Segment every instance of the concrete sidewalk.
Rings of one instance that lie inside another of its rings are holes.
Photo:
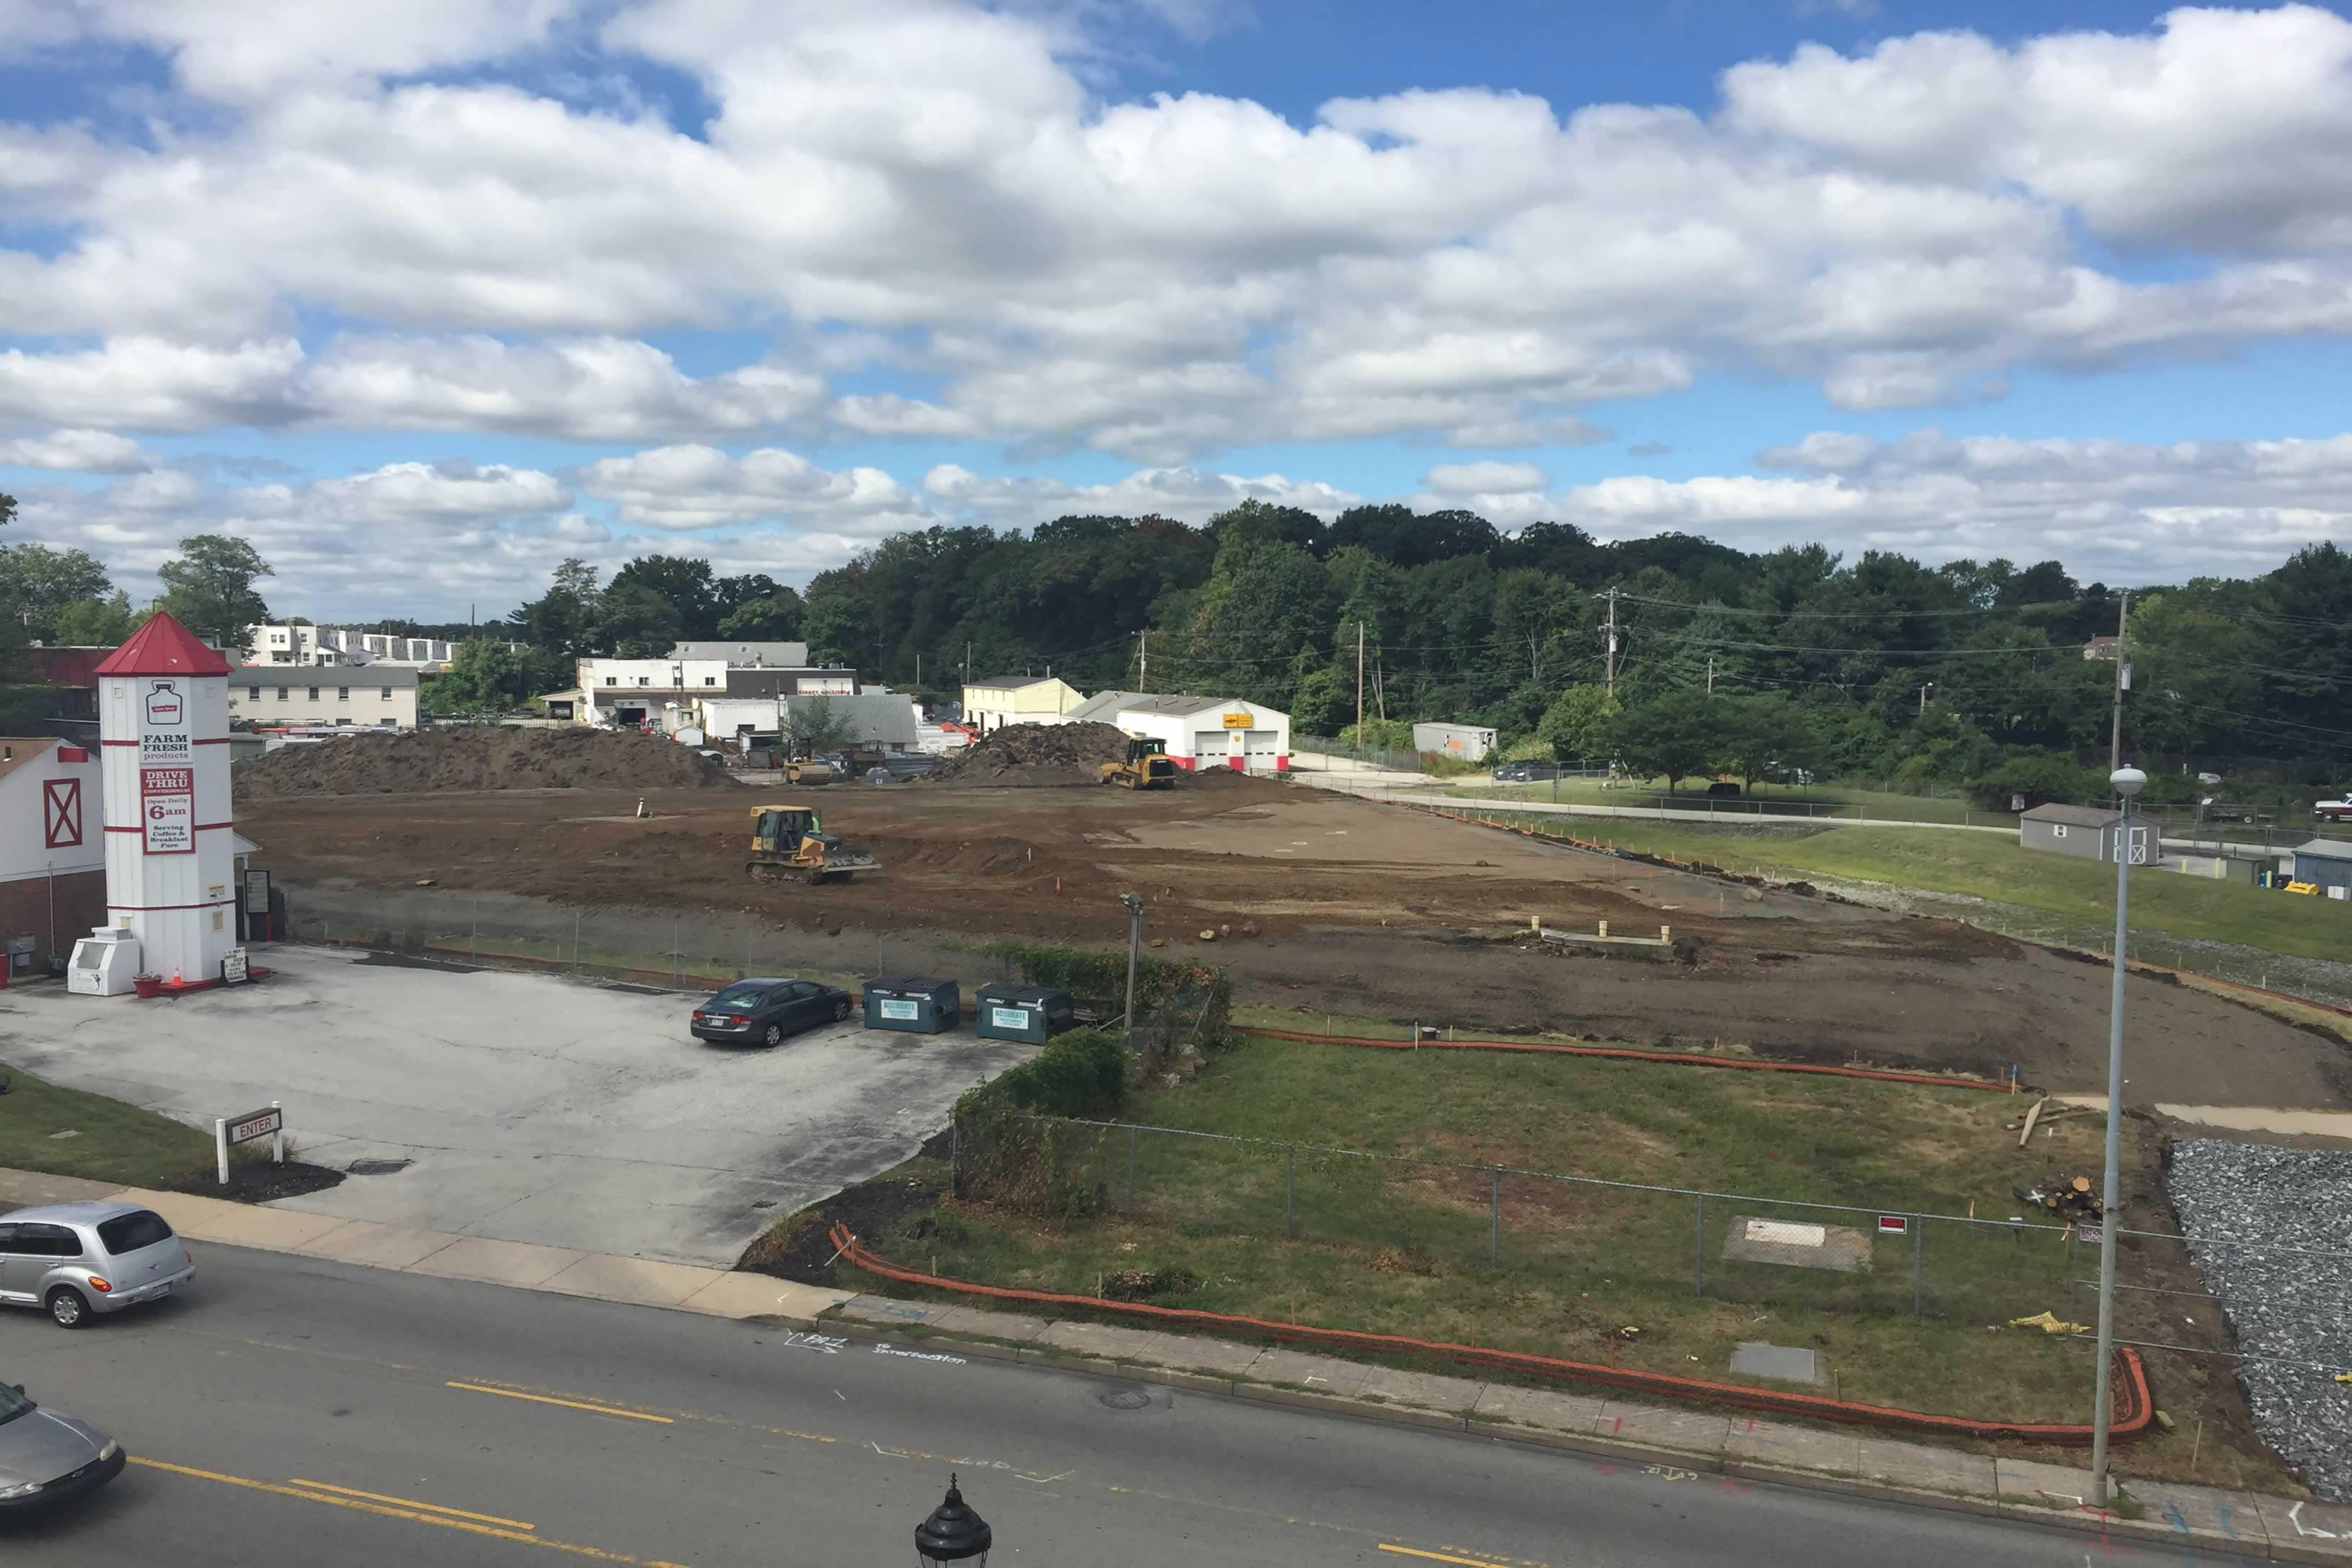
[[[499,1240],[325,1214],[242,1204],[192,1194],[120,1187],[104,1183],[0,1169],[0,1211],[79,1199],[136,1204],[156,1211],[187,1239],[333,1259],[409,1273],[504,1285],[734,1318],[813,1319],[850,1297],[850,1292],[814,1287],[757,1274]]]

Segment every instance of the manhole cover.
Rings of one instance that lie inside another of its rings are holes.
[[[1124,1388],[1107,1391],[1098,1395],[1098,1401],[1107,1407],[1121,1410],[1137,1410],[1148,1407],[1151,1402],[1151,1395],[1148,1391],[1139,1388]]]
[[[408,1168],[413,1162],[406,1159],[362,1159],[352,1162],[347,1169],[349,1174],[364,1176],[396,1173]]]

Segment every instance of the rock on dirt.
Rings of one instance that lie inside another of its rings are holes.
[[[233,790],[239,799],[547,788],[658,789],[724,787],[730,783],[721,765],[670,740],[635,732],[581,729],[552,731],[488,728],[341,737],[315,744],[287,745],[237,770]]]
[[[2237,1368],[2257,1432],[2324,1500],[2352,1502],[2352,1390],[2333,1381],[2333,1373],[2352,1363],[2352,1332],[2343,1315],[2352,1287],[2352,1154],[2192,1139],[2176,1144],[2167,1184],[2193,1261],[2228,1318],[2243,1357]]]
[[[1099,783],[1099,766],[1125,760],[1127,738],[1124,732],[1108,724],[1083,722],[1067,724],[1017,724],[990,731],[969,746],[945,759],[924,781],[936,785],[986,786],[1045,786]]]

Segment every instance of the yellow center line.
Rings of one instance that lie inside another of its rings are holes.
[[[419,1509],[522,1531],[534,1531],[536,1526],[529,1522],[484,1514],[433,1503],[364,1491],[338,1485],[296,1478],[289,1482],[292,1486],[335,1493],[378,1502]]]
[[[668,1425],[675,1424],[673,1417],[618,1408],[612,1406],[449,1380],[446,1384],[448,1388],[495,1395],[652,1423]]]
[[[332,1506],[385,1518],[397,1519],[532,1546],[629,1568],[683,1568],[680,1564],[544,1538],[530,1533],[342,1497],[134,1456],[131,1464],[186,1477]]]
[[[1503,1564],[1486,1559],[1474,1558],[1417,1549],[1382,1542],[1377,1546],[1380,1552],[1407,1555],[1474,1568],[1504,1568]]]

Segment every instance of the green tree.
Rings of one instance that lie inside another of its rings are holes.
[[[618,574],[597,601],[598,638],[617,658],[660,658],[686,636],[686,622],[672,601],[641,580],[625,583]]]
[[[50,643],[58,642],[58,617],[69,605],[84,600],[103,600],[113,589],[103,565],[81,550],[58,551],[35,543],[0,547],[0,611],[17,622],[28,637]]]
[[[494,712],[522,707],[562,678],[561,667],[552,657],[534,648],[511,648],[498,639],[479,638],[463,641],[453,649],[447,670],[428,679],[419,696],[431,712]]]
[[[1721,711],[1701,690],[1669,690],[1617,714],[1609,726],[1609,737],[1613,753],[1635,777],[1666,776],[1671,793],[1682,777],[1701,774],[1714,764],[1725,750]]]
[[[737,603],[719,624],[718,634],[725,639],[747,641],[772,641],[793,639],[802,631],[805,609],[798,594],[789,587],[775,587],[772,593]]]
[[[837,711],[827,697],[816,696],[803,700],[791,700],[782,718],[782,728],[796,753],[811,753],[836,749],[856,740],[857,727],[853,717],[845,711]]]
[[[1609,749],[1611,725],[1618,710],[1603,687],[1596,684],[1579,684],[1563,689],[1546,708],[1537,725],[1536,735],[1549,745],[1554,757],[1563,760],[1602,755]]]
[[[1822,744],[1821,731],[1811,713],[1785,696],[1776,693],[1717,694],[1712,706],[1721,748],[1717,760],[1751,789],[1756,780],[1769,773],[1811,771],[1818,765]]]
[[[59,646],[116,647],[128,638],[139,621],[126,594],[118,590],[107,598],[88,597],[64,605],[55,616],[50,640]]]
[[[596,568],[577,558],[567,558],[558,564],[549,591],[539,599],[526,602],[507,617],[518,638],[562,660],[574,660],[596,651],[601,595]]]
[[[625,605],[639,605],[642,595],[649,595],[668,604],[677,630],[673,640],[711,637],[716,634],[720,613],[719,589],[709,563],[698,558],[655,554],[634,558],[615,573],[605,592],[608,605],[618,593]],[[643,657],[656,657],[669,650],[666,647]],[[642,621],[644,612],[632,612]]]
[[[172,615],[193,631],[217,636],[225,646],[240,647],[247,627],[269,622],[268,608],[255,585],[259,578],[274,574],[274,569],[244,540],[219,534],[198,534],[179,541],[180,555],[162,564],[157,574],[165,590],[153,608]]]

